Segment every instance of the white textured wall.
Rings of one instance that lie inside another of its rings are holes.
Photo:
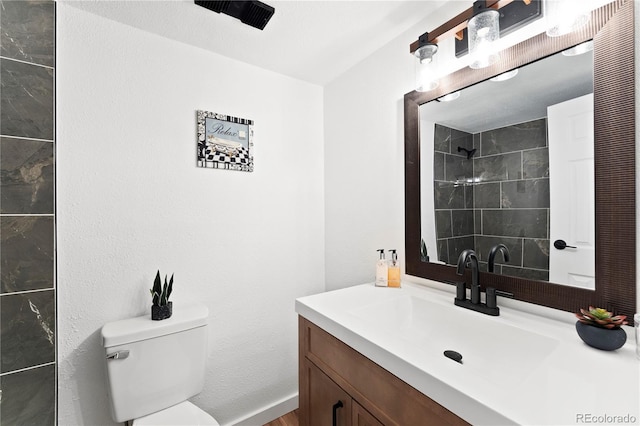
[[[376,248],[397,249],[404,266],[404,161],[403,96],[414,88],[413,56],[409,52],[409,45],[428,29],[434,28],[469,6],[469,2],[451,1],[422,22],[382,47],[376,52],[325,87],[325,177],[326,277],[328,290],[375,280]]]
[[[59,423],[65,425],[110,425],[100,331],[105,322],[143,314],[150,309],[149,289],[156,271],[175,273],[174,310],[187,300],[202,300],[210,309],[210,345],[205,389],[194,401],[224,424],[297,393],[297,323],[293,299],[324,290],[323,89],[89,14],[57,1],[57,183]],[[195,110],[203,109],[255,120],[255,171],[251,173],[195,168]]]
[[[421,22],[387,44],[325,87],[325,175],[326,277],[328,290],[373,281],[375,274],[376,248],[397,249],[402,263],[401,269],[404,273],[404,94],[415,89],[414,58],[409,52],[409,46],[424,32],[437,27],[470,6],[469,1],[453,0],[432,1],[439,7]],[[468,56],[455,59],[453,38],[446,38],[439,46],[439,65],[445,74],[467,66]],[[545,22],[539,21],[502,39],[503,46],[509,46],[540,32]]]

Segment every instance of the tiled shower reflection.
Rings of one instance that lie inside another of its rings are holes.
[[[486,271],[486,262],[490,248],[501,242],[507,246],[511,255],[510,263],[503,263],[500,255],[496,260],[496,273],[538,280],[549,280],[549,162],[546,118],[473,134],[436,124],[434,142],[434,197],[438,254],[439,260],[449,264],[456,264],[460,251],[473,247],[478,255],[482,269]]]
[[[0,425],[52,425],[56,423],[56,314],[55,257],[55,172],[54,76],[55,72],[55,4],[52,0],[34,1],[14,1],[0,0],[0,392]]]

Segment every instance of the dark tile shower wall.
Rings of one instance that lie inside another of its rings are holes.
[[[0,0],[0,382],[1,398],[0,425],[52,425],[56,423],[56,337],[55,256],[54,132],[55,14],[55,4],[52,0],[40,1],[14,1]]]
[[[480,254],[480,260],[486,262],[490,248],[500,242],[506,245],[510,250],[511,258],[509,263],[503,264],[501,255],[497,256],[496,273],[539,280],[549,280],[549,162],[546,119],[544,118],[475,134],[474,140],[480,154],[474,160],[474,173],[480,182],[474,186],[476,219],[476,249]]]
[[[500,242],[509,248],[511,255],[510,262],[503,265],[501,254],[497,256],[495,272],[503,274],[541,280],[548,280],[549,250],[549,164],[546,119],[540,119],[472,135],[436,124],[434,171],[435,185],[436,227],[440,260],[455,265],[460,251],[466,248],[474,248],[484,270],[490,248]],[[468,160],[465,153],[458,154],[458,146],[477,149],[472,159]],[[474,228],[469,230],[469,220]]]
[[[438,250],[438,259],[449,264],[455,264],[460,252],[465,249],[474,247],[474,195],[472,187],[466,181],[473,178],[473,159],[468,159],[465,151],[458,151],[458,147],[470,150],[473,149],[473,135],[471,134],[436,124],[434,135],[434,189],[435,197],[434,201]]]

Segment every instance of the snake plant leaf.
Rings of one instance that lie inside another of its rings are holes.
[[[167,301],[168,301],[170,296],[172,292],[172,288],[173,284],[174,274],[172,274],[172,275],[169,282],[166,297]]]
[[[156,306],[159,306],[160,302],[160,294],[159,294],[156,292],[152,292],[152,304]]]
[[[158,270],[155,278],[153,287],[150,291],[152,298],[153,305],[158,306],[166,306],[169,302],[169,298],[172,292],[174,274],[173,273],[169,282],[167,280],[167,275],[165,275],[164,284],[163,286],[160,275],[159,270]]]
[[[167,305],[167,286],[168,288],[167,279],[165,275],[165,280],[161,295],[160,305],[163,306]]]
[[[153,288],[150,290],[152,295],[152,304],[158,306],[160,302],[160,297],[162,292],[160,275],[158,269],[158,271],[155,278]]]
[[[159,293],[161,293],[161,280],[159,272],[159,270],[158,269],[154,282],[153,291]]]

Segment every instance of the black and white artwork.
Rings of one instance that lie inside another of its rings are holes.
[[[235,170],[253,172],[253,121],[245,119],[207,111],[197,110],[197,166],[204,168]]]

